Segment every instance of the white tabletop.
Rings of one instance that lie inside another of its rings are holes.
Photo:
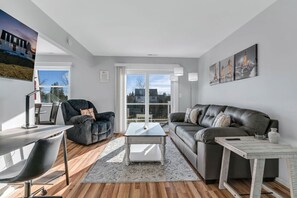
[[[24,129],[20,127],[2,131],[0,131],[0,155],[3,155],[10,152],[30,144],[42,139],[49,137],[73,127],[72,125],[38,125],[38,128],[28,129]]]
[[[148,123],[148,129],[144,129],[145,122],[138,122],[136,123],[130,123],[127,130],[125,134],[125,136],[166,136],[165,132],[164,131],[160,125],[159,123]]]
[[[215,138],[215,142],[225,147],[231,151],[245,158],[246,159],[269,159],[284,158],[297,157],[297,148],[293,147],[289,145],[275,144],[271,143],[267,140],[258,140],[256,139],[252,136],[243,136],[239,137],[217,137]],[[238,138],[241,140],[226,140],[228,139],[232,139],[233,138]]]

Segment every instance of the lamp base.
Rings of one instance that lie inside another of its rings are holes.
[[[28,125],[24,125],[20,128],[27,129],[37,128],[39,126],[36,125],[30,125],[26,126]]]

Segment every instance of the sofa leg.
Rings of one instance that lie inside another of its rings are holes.
[[[204,183],[208,185],[209,184],[213,184],[217,182],[217,180],[204,180]]]
[[[271,182],[275,181],[275,178],[264,178],[263,181],[266,182]]]

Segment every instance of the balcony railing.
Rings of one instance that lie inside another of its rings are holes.
[[[168,103],[149,103],[149,121],[152,122],[156,122],[163,123],[168,121],[168,115],[170,114],[171,110],[171,103],[169,100]],[[128,124],[132,122],[144,122],[145,120],[145,103],[127,103],[127,122]]]

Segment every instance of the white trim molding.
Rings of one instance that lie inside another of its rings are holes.
[[[178,64],[150,64],[132,63],[115,63],[115,67],[126,67],[126,69],[137,70],[150,70],[161,71],[163,70],[168,71],[172,71],[173,73],[174,68],[178,67],[182,67]]]

